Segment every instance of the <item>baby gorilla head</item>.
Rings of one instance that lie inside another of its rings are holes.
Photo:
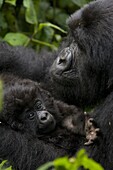
[[[20,113],[20,115],[18,117],[20,124],[19,122],[19,127],[17,127],[17,120],[15,124],[15,120],[12,125],[15,129],[20,127],[22,131],[22,127],[29,132],[35,133],[35,135],[39,134],[43,134],[48,133],[55,129],[56,121],[53,115],[49,113],[45,107],[45,106],[42,102],[41,98],[37,98],[36,101],[34,98],[34,102],[32,106],[30,108],[28,104],[22,113]]]
[[[9,125],[13,128],[17,130],[23,130],[29,132],[35,133],[35,135],[37,134],[48,133],[55,129],[56,121],[53,115],[49,112],[48,107],[48,105],[53,105],[53,100],[50,96],[48,92],[46,92],[40,88],[38,84],[29,80],[20,80],[17,78],[12,76],[6,75],[1,75],[1,79],[3,80],[4,84],[4,103],[2,112],[0,114],[0,120],[4,123]]]

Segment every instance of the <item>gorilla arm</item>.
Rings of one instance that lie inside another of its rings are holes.
[[[8,127],[4,126],[4,124],[1,124],[0,127],[0,149],[0,157],[4,159],[4,160],[8,160],[13,167],[17,170],[17,169],[21,170],[31,170],[31,166],[33,169],[33,170],[35,169],[46,162],[54,160],[56,157],[63,156],[65,153],[66,155],[65,150],[56,148],[52,143],[50,144],[46,143],[41,140],[38,140],[37,138],[27,134],[22,134],[19,132],[13,130]],[[34,159],[35,158],[37,159]]]
[[[42,82],[48,69],[51,65],[55,57],[55,55],[53,55],[50,53],[46,51],[39,54],[39,55],[35,53],[35,51],[31,49],[22,47],[15,47],[9,46],[9,45],[5,43],[1,43],[0,46],[0,72],[6,72],[11,73],[15,75],[17,75],[23,78],[28,78],[39,82],[41,80]]]

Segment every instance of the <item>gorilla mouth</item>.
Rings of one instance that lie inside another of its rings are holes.
[[[72,64],[72,52],[70,48],[68,47],[66,48],[62,51],[61,52],[57,58],[56,64],[56,68],[57,68],[62,71],[64,71],[64,72],[69,70]]]
[[[59,87],[62,86],[63,86],[63,88],[67,87],[72,88],[75,84],[74,79],[75,81],[75,77],[72,77],[71,79],[71,74],[69,69],[68,71],[66,71],[60,75],[56,74],[53,75],[52,78],[53,83],[56,83],[56,86],[58,83]]]
[[[61,51],[59,55],[55,61],[54,62],[50,70],[50,73],[53,79],[54,81],[54,79],[57,80],[55,79],[60,80],[60,78],[62,82],[62,80],[64,81],[62,78],[63,76],[65,80],[65,76],[67,80],[68,78],[68,76],[70,73],[73,61],[74,55],[74,50],[72,46],[68,47]]]

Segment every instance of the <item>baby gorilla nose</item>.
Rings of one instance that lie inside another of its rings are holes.
[[[49,112],[45,111],[40,111],[39,116],[38,114],[39,122],[39,132],[42,133],[48,133],[55,129],[56,122],[54,118]]]
[[[42,111],[40,115],[39,113],[39,119],[40,123],[45,123],[49,121],[49,118],[50,120],[52,115],[48,114],[50,113],[46,111]]]

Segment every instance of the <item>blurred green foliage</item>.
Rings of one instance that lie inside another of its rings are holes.
[[[14,46],[18,45],[29,46],[30,46],[36,49],[36,50],[40,50],[42,48],[48,48],[52,50],[56,50],[58,46],[61,41],[63,36],[66,36],[67,27],[66,24],[66,20],[68,16],[81,7],[85,4],[91,1],[92,0],[0,0],[0,41],[6,41],[10,44]]]
[[[0,165],[0,170],[12,170],[12,167],[11,166],[7,166],[7,161],[5,160],[6,161],[2,161],[2,163]]]
[[[74,157],[69,159],[68,157],[64,157],[60,158],[57,159],[52,162],[50,162],[44,165],[37,169],[38,170],[44,170],[51,169],[51,166],[53,170],[79,170],[80,167],[84,167],[84,169],[91,170],[104,170],[102,166],[93,160],[94,159],[88,158],[88,157],[84,149],[82,149],[76,154],[76,158]]]
[[[79,170],[80,167],[84,167],[84,169],[91,170],[104,170],[102,166],[93,160],[94,159],[88,158],[88,157],[84,149],[81,149],[76,155],[76,159],[75,157],[71,158],[65,157],[59,158],[53,161],[54,162],[49,162],[43,165],[36,170],[51,170],[49,169],[56,170]],[[5,169],[5,164],[8,162],[4,161],[0,164],[0,170],[3,170],[3,166]],[[11,166],[6,169],[4,170],[12,170]]]

